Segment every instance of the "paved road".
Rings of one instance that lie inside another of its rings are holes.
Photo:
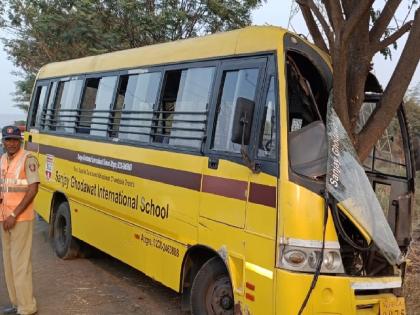
[[[97,315],[172,314],[180,314],[180,295],[154,281],[143,274],[109,256],[99,253],[92,258],[64,261],[58,258],[54,253],[47,235],[48,225],[42,221],[36,221],[33,246],[33,270],[35,293],[39,307],[39,315]],[[2,262],[0,268],[0,305],[8,304],[8,299],[4,281]]]

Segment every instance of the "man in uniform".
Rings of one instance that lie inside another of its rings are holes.
[[[37,313],[36,301],[33,295],[31,255],[34,212],[33,201],[38,191],[39,178],[37,159],[22,148],[22,139],[20,129],[15,126],[7,126],[2,129],[2,140],[5,152],[1,157],[0,202],[0,216],[3,259],[5,278],[10,301],[12,305],[3,309],[3,314],[20,314],[25,315]]]

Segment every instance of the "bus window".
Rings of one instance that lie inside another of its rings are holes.
[[[54,120],[52,126],[53,130],[68,132],[74,132],[76,120],[77,106],[81,91],[83,81],[79,79],[73,79],[69,81],[64,81],[59,83],[58,94],[53,111],[54,115]]]
[[[177,146],[183,146],[196,148],[200,148],[203,141],[207,118],[207,111],[215,69],[212,67],[207,68],[195,68],[182,71],[180,84],[174,110],[174,119],[172,125],[172,130],[169,144]]]
[[[407,173],[404,149],[403,137],[402,136],[400,124],[397,116],[395,116],[367,158],[363,164],[366,170],[394,176],[406,177]],[[376,106],[376,103],[365,102],[362,107],[358,125],[359,131],[363,125],[364,125]]]
[[[184,146],[198,148],[200,147],[204,138],[207,106],[209,101],[214,72],[214,67],[207,67],[205,68],[196,68],[179,70],[167,71],[165,77],[165,83],[163,88],[162,99],[158,110],[156,114],[157,120],[153,142],[168,143],[175,146]]]
[[[121,121],[122,110],[124,105],[125,94],[127,89],[128,77],[128,75],[124,75],[119,78],[119,79],[116,96],[113,109],[111,112],[110,123],[110,132],[109,134],[111,138],[117,138],[118,136],[118,131],[120,127]]]
[[[295,174],[300,176],[299,180],[303,183],[306,179],[317,180],[321,183],[321,179],[325,175],[327,167],[327,140],[325,136],[325,128],[324,124],[326,115],[327,103],[329,93],[326,86],[326,73],[320,71],[322,63],[314,63],[304,55],[293,51],[289,51],[286,58],[287,74],[287,89],[288,107],[289,153],[290,165]],[[305,185],[309,188],[313,183],[306,180]],[[312,145],[316,150],[308,150],[308,145]]]
[[[56,130],[57,122],[59,118],[59,113],[61,106],[61,100],[63,96],[63,94],[64,86],[67,81],[59,81],[57,87],[56,96],[53,100],[52,106],[49,105],[49,114],[50,120],[49,118],[48,124],[49,130]]]
[[[381,173],[385,174],[405,177],[407,174],[403,140],[399,123],[397,117],[394,117],[390,124],[376,144],[374,151],[374,170]]]
[[[157,122],[155,127],[154,132],[153,142],[164,143],[169,143],[169,137],[172,125],[174,108],[179,88],[182,70],[177,70],[175,71],[168,71],[165,76],[165,81],[163,89],[163,94],[161,102],[158,109],[157,118]]]
[[[117,120],[118,118],[118,109],[122,108],[119,130],[118,125],[114,125],[114,129],[120,139],[132,140],[142,142],[150,142],[150,133],[153,114],[153,109],[158,93],[161,76],[160,72],[153,73],[144,73],[133,75],[129,75],[121,76],[115,107]]]
[[[265,104],[264,114],[265,118],[262,125],[261,137],[259,143],[258,157],[276,158],[276,124],[275,101],[275,79],[273,75],[270,80],[270,83]]]
[[[92,117],[92,113],[95,107],[95,102],[100,80],[100,78],[91,78],[86,80],[83,94],[83,98],[80,106],[79,115],[78,126],[76,130],[77,133],[89,133],[91,122]]]
[[[50,86],[47,106],[45,110],[43,110],[40,121],[40,128],[43,130],[50,130],[51,128],[52,120],[54,116],[53,109],[55,99],[57,90],[58,83],[57,81],[50,83]]]
[[[242,97],[251,100],[255,102],[256,91],[259,69],[257,68],[251,68],[232,71],[225,71],[223,75],[223,87],[218,105],[216,109],[216,127],[212,145],[212,149],[223,151],[240,153],[241,144],[236,144],[231,141],[231,136],[234,112],[237,98]]]
[[[91,135],[106,137],[107,136],[109,117],[113,97],[118,76],[110,76],[101,78],[96,97],[94,110],[92,114],[92,124],[90,130]]]
[[[287,54],[287,88],[289,108],[289,131],[292,132],[300,129],[317,120],[325,121],[328,96],[328,92],[325,85],[325,80],[319,71],[309,59],[298,53],[290,51]]]
[[[44,86],[38,86],[36,89],[35,96],[35,100],[33,104],[33,105],[32,113],[36,113],[31,116],[31,121],[29,125],[30,127],[39,126],[43,109],[44,104],[46,96],[47,89],[47,85],[42,85]]]

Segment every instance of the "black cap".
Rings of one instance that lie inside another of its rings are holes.
[[[2,130],[2,139],[21,139],[21,132],[19,128],[15,126],[4,126]]]

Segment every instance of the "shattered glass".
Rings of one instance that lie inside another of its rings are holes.
[[[327,177],[327,190],[336,198],[339,203],[352,218],[357,223],[365,230],[390,264],[395,265],[403,262],[403,257],[390,227],[375,193],[358,158],[353,145],[331,103],[332,96],[330,98],[327,116],[328,154]]]

